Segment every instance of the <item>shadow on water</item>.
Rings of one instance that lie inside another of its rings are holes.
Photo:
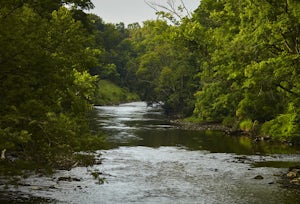
[[[254,142],[251,138],[243,136],[230,136],[226,135],[222,132],[214,131],[193,131],[174,129],[170,129],[166,130],[140,130],[136,131],[136,135],[141,139],[129,142],[127,145],[144,146],[152,147],[169,146],[181,146],[186,148],[189,150],[206,150],[215,153],[230,153],[250,155],[255,154],[292,154],[300,152],[299,148],[286,145],[282,144],[276,144],[268,142],[262,142],[258,143]]]
[[[120,146],[140,146],[153,147],[157,148],[163,146],[177,146],[185,148],[189,150],[205,150],[218,153],[230,153],[251,155],[262,154],[291,154],[300,153],[300,148],[279,143],[272,143],[267,141],[256,143],[251,138],[243,136],[230,136],[218,131],[203,131],[183,130],[169,123],[168,119],[162,112],[160,108],[145,107],[140,103],[138,103],[138,107],[133,108],[128,105],[111,107],[97,107],[93,113],[92,124],[93,124],[92,129],[97,130],[102,129],[109,135],[108,140],[112,148]],[[128,112],[126,112],[126,108],[130,108]]]

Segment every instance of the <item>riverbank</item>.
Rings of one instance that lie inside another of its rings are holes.
[[[292,143],[291,141],[281,141],[275,140],[269,137],[263,137],[255,135],[253,135],[248,132],[243,131],[241,130],[237,130],[230,128],[218,123],[208,123],[190,122],[182,120],[171,120],[170,122],[175,125],[181,129],[186,130],[207,131],[220,131],[227,135],[234,136],[245,136],[251,138],[253,142],[260,142],[267,141],[270,143],[280,143],[287,146],[295,145],[299,145],[299,142]],[[287,172],[282,174],[281,176],[282,180],[280,182],[284,188],[287,188],[300,190],[300,163],[299,161],[299,166],[287,166],[288,170]]]
[[[4,161],[0,161],[0,166],[2,171],[0,171],[0,203],[28,203],[32,204],[39,203],[57,203],[55,195],[50,198],[46,195],[58,191],[66,191],[71,186],[73,190],[83,190],[85,188],[85,182],[88,181],[100,185],[104,183],[105,179],[101,172],[93,167],[102,165],[102,156],[100,152],[88,153],[86,152],[74,153],[74,158],[68,162],[62,163],[60,167],[50,168],[41,166],[33,165],[31,169],[27,168],[25,171],[24,168],[19,166],[17,161],[13,162],[8,160]]]
[[[231,131],[233,131],[230,128],[226,127],[221,124],[215,123],[201,123],[189,122],[182,120],[171,120],[170,122],[173,124],[177,125],[179,128],[187,130],[200,130],[198,131],[207,130],[224,131],[224,132]]]
[[[285,144],[288,145],[295,145],[300,146],[300,137],[291,138],[291,140],[283,140],[281,141],[277,139],[275,139],[269,136],[263,136],[250,131],[244,131],[240,129],[233,128],[226,126],[225,126],[220,123],[200,122],[192,122],[184,120],[178,119],[174,120],[170,120],[171,123],[184,130],[189,130],[204,131],[208,130],[215,131],[219,131],[223,132],[228,135],[235,136],[246,136],[253,139],[254,142],[267,141]]]
[[[130,92],[128,89],[120,87],[112,82],[107,80],[99,80],[97,84],[97,87],[95,93],[95,97],[93,102],[94,104],[99,106],[108,105],[114,105],[135,101],[140,101],[139,96],[135,93]]]

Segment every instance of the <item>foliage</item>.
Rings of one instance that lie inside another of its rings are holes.
[[[243,1],[225,0],[202,0],[199,6],[191,16],[176,18],[176,7],[157,13],[166,19],[147,21],[141,26],[136,22],[125,28],[123,23],[115,25],[103,22],[101,18],[92,14],[85,14],[82,9],[93,8],[90,0],[49,1],[16,0],[16,1],[0,1],[0,150],[7,149],[8,154],[16,152],[26,165],[32,162],[52,166],[58,166],[57,160],[64,160],[76,151],[93,148],[97,149],[103,146],[102,133],[94,135],[90,133],[87,114],[92,108],[92,102],[98,105],[115,103],[139,99],[136,95],[128,94],[135,91],[143,101],[151,102],[162,102],[167,113],[176,117],[190,117],[192,121],[220,122],[231,127],[275,137],[281,140],[288,140],[300,135],[300,79],[299,75],[300,65],[299,39],[300,27],[300,1],[248,0]],[[175,24],[169,25],[170,19]],[[63,6],[68,5],[69,10]]]
[[[0,14],[0,99],[0,149],[7,149],[7,154],[17,153],[19,159],[54,167],[58,159],[71,156],[74,151],[78,151],[92,144],[97,144],[100,149],[104,141],[100,135],[90,135],[86,113],[93,107],[89,104],[92,99],[95,87],[94,85],[96,78],[91,76],[86,71],[89,67],[94,66],[97,61],[94,54],[98,51],[89,47],[93,44],[92,37],[88,36],[80,21],[74,20],[72,11],[62,7],[52,10],[51,5],[43,10],[39,10],[35,3],[30,1],[13,1],[5,2],[1,1]],[[61,3],[72,3],[84,6],[90,1],[67,1]],[[39,6],[48,6],[43,4]]]
[[[166,8],[158,13],[160,20],[146,21],[142,27],[136,24],[130,25],[127,30],[119,26],[118,35],[114,29],[109,32],[117,39],[123,36],[121,41],[115,40],[117,47],[115,51],[122,60],[118,64],[113,60],[108,63],[114,65],[101,74],[110,78],[119,78],[122,83],[139,94],[143,100],[150,102],[158,101],[163,102],[166,112],[177,117],[184,117],[191,116],[198,121],[213,122],[221,122],[226,125],[257,133],[259,128],[263,127],[262,132],[274,136],[281,134],[280,138],[299,135],[298,107],[294,105],[295,113],[290,113],[288,104],[296,104],[299,99],[299,39],[299,1],[274,1],[252,0],[242,1],[224,0],[220,1],[212,0],[202,0],[199,6],[191,16],[178,18],[175,7]],[[285,134],[272,131],[265,131],[266,127],[272,127],[280,132],[280,126],[284,129]],[[282,126],[284,120],[287,127]],[[173,19],[173,25],[168,24]]]
[[[180,117],[190,115],[194,107],[193,94],[197,87],[195,75],[198,69],[194,66],[195,60],[190,52],[185,47],[179,34],[182,30],[178,27],[168,25],[166,21],[162,20],[158,20],[154,21],[145,21],[143,28],[131,30],[129,39],[136,53],[136,58],[126,65],[136,77],[136,90],[143,100],[150,102],[163,102],[166,112],[174,116]]]
[[[300,55],[299,49],[300,3],[294,0],[282,1],[248,0],[244,1],[224,0],[202,0],[199,6],[191,16],[181,17],[173,6],[157,12],[161,20],[145,21],[142,27],[137,24],[132,24],[125,30],[124,25],[106,26],[96,19],[98,32],[97,39],[105,47],[102,51],[104,62],[97,71],[101,79],[109,79],[138,93],[142,100],[150,102],[162,102],[167,113],[176,117],[187,117],[192,116],[196,121],[211,122],[219,122],[234,128],[243,129],[257,135],[261,128],[261,134],[270,135],[284,140],[300,134],[299,111],[300,84],[299,77]]]
[[[95,94],[94,104],[97,105],[120,104],[119,103],[123,102],[138,101],[139,99],[138,95],[133,93],[130,93],[129,90],[120,87],[107,80],[99,80],[97,84],[97,88]]]
[[[299,13],[300,5],[298,1],[274,1],[252,0],[242,1],[224,0],[220,1],[212,0],[203,0],[193,14],[192,18],[184,17],[172,25],[168,25],[169,20],[176,19],[176,13],[174,7],[163,9],[170,11],[165,16],[166,20],[149,21],[144,23],[144,27],[131,30],[129,38],[136,54],[135,59],[130,61],[130,68],[135,75],[137,80],[138,92],[145,101],[162,101],[168,113],[179,116],[190,116],[193,108],[193,116],[197,121],[218,122],[234,127],[257,133],[260,127],[265,134],[284,139],[299,135],[299,108],[295,105],[299,100],[300,83],[299,78],[299,29],[300,17]],[[290,104],[294,104],[294,112],[290,112]],[[167,13],[162,11],[159,15]]]
[[[279,115],[275,118],[265,123],[262,127],[262,133],[266,135],[271,135],[275,137],[276,138],[283,140],[289,140],[294,136],[299,136],[299,131],[300,131],[298,123],[299,119],[299,108],[298,111],[293,103],[290,103],[287,112]]]
[[[200,53],[204,51],[205,55],[199,55],[200,65],[202,69],[199,73],[200,81],[203,85],[196,94],[196,100],[194,114],[202,120],[227,122],[227,118],[236,118],[231,121],[239,121],[241,129],[250,130],[252,121],[262,124],[262,133],[282,139],[287,139],[293,136],[299,135],[299,108],[295,105],[299,99],[299,75],[298,71],[299,61],[299,25],[300,20],[299,13],[300,4],[296,1],[273,1],[251,0],[238,2],[230,0],[219,1],[211,0],[203,0],[193,16],[193,21],[204,38],[195,40],[195,35],[187,36],[199,45],[194,47]]]
[[[253,124],[254,124],[251,119],[247,119],[243,121],[240,123],[240,129],[244,131],[249,132],[253,129]]]

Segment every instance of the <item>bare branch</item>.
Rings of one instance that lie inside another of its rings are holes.
[[[155,6],[154,4],[149,2],[145,0],[143,1],[150,7],[157,12],[159,12],[159,11]]]
[[[186,12],[188,17],[191,18],[191,13],[190,12],[186,7],[183,1],[184,0],[180,0],[181,2],[181,6],[182,4],[183,8]]]
[[[165,10],[171,14],[176,16],[180,19],[182,19],[182,16],[179,14],[178,13],[175,7],[174,1],[172,0],[168,0],[167,4],[168,4],[169,7],[153,2],[144,0],[147,5],[148,5],[157,12],[159,12],[161,11],[157,9],[160,8],[164,10]]]
[[[190,12],[185,5],[183,0],[180,0],[179,6],[177,8],[175,1],[176,0],[167,0],[167,5],[163,5],[150,0],[144,0],[145,3],[159,14],[167,14],[172,16],[174,17],[166,17],[169,18],[169,20],[173,21],[176,19],[182,20],[186,15],[189,18],[191,18],[191,14]],[[165,17],[167,16],[163,16]]]

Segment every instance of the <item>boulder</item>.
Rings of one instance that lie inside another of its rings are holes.
[[[294,169],[290,169],[290,170],[287,174],[286,176],[291,179],[294,178],[299,177],[300,175],[300,169],[296,168],[292,168]]]
[[[293,171],[289,171],[291,172],[288,172],[286,176],[289,178],[296,178],[297,177],[297,173]]]

